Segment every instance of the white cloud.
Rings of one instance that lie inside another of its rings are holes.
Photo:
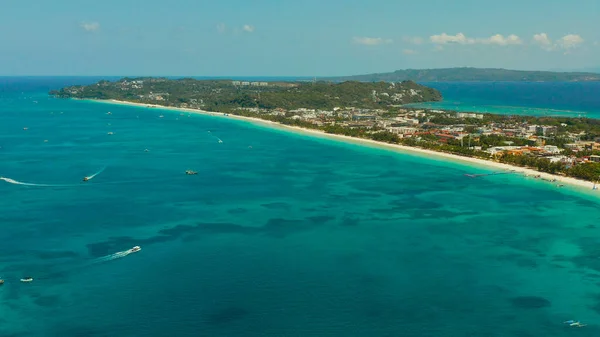
[[[403,54],[408,55],[413,55],[418,53],[415,50],[411,49],[405,49],[401,52],[403,52]]]
[[[455,35],[450,35],[443,33],[439,35],[434,35],[430,36],[430,41],[435,44],[459,44],[463,45],[476,43],[475,39],[467,38],[463,33],[459,33]]]
[[[246,24],[242,27],[242,29],[243,31],[251,33],[254,32],[255,29],[254,26]]]
[[[585,41],[582,37],[576,34],[569,34],[564,36],[560,38],[554,42],[550,39],[546,33],[534,34],[533,38],[534,42],[539,45],[543,49],[548,51],[557,50],[563,50],[568,52],[569,50],[574,49],[580,46]]]
[[[223,23],[218,23],[216,27],[218,32],[222,34],[226,32],[226,25]]]
[[[540,34],[535,34],[533,37],[534,42],[540,46],[542,48],[546,50],[552,50],[553,46],[552,42],[546,33],[538,33]]]
[[[390,39],[385,39],[378,37],[353,37],[353,42],[357,44],[368,45],[377,45],[390,43],[393,41]]]
[[[419,37],[404,37],[403,40],[408,43],[418,45],[423,44],[424,41],[423,38]]]
[[[493,45],[503,46],[514,45],[518,45],[523,44],[522,39],[518,36],[513,34],[506,36],[499,34],[494,35],[488,38],[475,38],[467,37],[464,33],[459,33],[455,35],[449,35],[444,33],[437,35],[433,35],[429,38],[431,43],[439,45],[453,44],[466,45],[480,44]]]
[[[80,27],[86,31],[90,32],[94,32],[99,30],[100,28],[100,24],[96,22],[83,22],[85,23],[81,23]]]
[[[505,37],[499,33],[488,38],[478,39],[475,41],[482,44],[492,44],[501,46],[514,45],[518,45],[523,44],[523,42],[519,36],[512,34]]]
[[[566,50],[568,50],[576,48],[580,46],[584,41],[584,40],[581,36],[574,34],[570,34],[561,38],[556,41],[556,46],[561,49]]]

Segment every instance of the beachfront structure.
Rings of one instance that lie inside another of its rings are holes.
[[[484,115],[483,114],[469,113],[457,113],[457,118],[472,118],[483,119]]]

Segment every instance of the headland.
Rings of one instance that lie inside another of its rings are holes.
[[[600,176],[600,125],[598,121],[585,118],[513,116],[422,109],[408,107],[404,104],[441,100],[441,95],[437,91],[412,82],[392,83],[371,83],[347,82],[338,84],[328,83],[273,83],[261,82],[177,80],[143,78],[139,79],[125,79],[115,82],[102,81],[94,85],[69,87],[50,93],[61,98],[92,99],[107,102],[223,116],[245,120],[313,135],[422,155],[471,163],[504,170],[511,170],[554,183],[559,187],[565,183],[591,190]]]

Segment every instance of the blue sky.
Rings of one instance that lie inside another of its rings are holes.
[[[225,76],[321,76],[359,74],[410,68],[433,68],[463,66],[542,70],[600,68],[600,0],[506,0],[502,1],[472,0],[371,0],[367,1],[343,0],[223,0],[219,1],[191,0],[102,0],[93,1],[71,0],[0,0],[0,75],[156,75]]]

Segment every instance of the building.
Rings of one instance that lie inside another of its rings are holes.
[[[588,157],[591,162],[600,163],[600,156],[598,155],[592,155]]]
[[[241,81],[232,81],[232,85],[237,86],[241,85]]]
[[[457,113],[457,118],[470,118],[483,119],[483,114],[467,113]]]
[[[545,145],[547,146],[543,146],[543,150],[548,153],[553,154],[558,154],[562,151],[557,146],[549,145]]]
[[[536,133],[544,136],[555,135],[557,130],[558,129],[554,126],[537,126],[536,129]]]
[[[412,134],[416,133],[417,129],[418,128],[408,127],[390,127],[386,128],[386,130],[392,133],[399,134]]]
[[[357,114],[353,114],[352,116],[352,120],[355,121],[374,120],[378,117],[375,115]]]

